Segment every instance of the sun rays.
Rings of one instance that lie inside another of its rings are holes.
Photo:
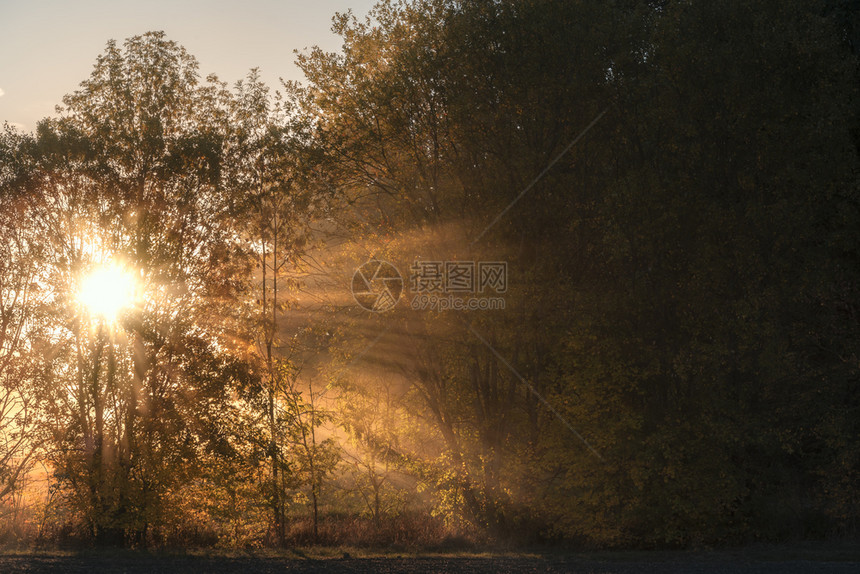
[[[109,322],[113,322],[117,320],[121,312],[134,304],[136,288],[137,285],[133,274],[127,269],[115,263],[99,265],[82,278],[76,299],[91,316]]]

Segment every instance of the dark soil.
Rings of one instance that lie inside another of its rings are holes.
[[[353,558],[347,554],[340,558],[315,558],[238,555],[176,555],[126,551],[91,551],[80,553],[58,553],[0,554],[0,572],[37,574],[58,572],[69,573],[113,572],[130,574],[161,573],[267,574],[284,572],[381,574],[408,573],[503,573],[516,574],[539,573],[614,574],[687,573],[706,574],[753,574],[860,573],[860,557],[853,551],[827,549],[805,550],[793,547],[709,552],[633,552],[574,554],[549,554],[520,556],[439,556]]]

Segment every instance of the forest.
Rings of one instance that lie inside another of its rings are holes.
[[[855,0],[611,0],[383,0],[365,17],[337,13],[331,21],[343,48],[331,53],[315,48],[296,53],[305,80],[268,87],[255,68],[233,86],[208,73],[178,42],[157,30],[107,44],[90,72],[31,133],[6,125],[0,136],[0,544],[252,548],[350,544],[357,546],[558,545],[582,548],[654,548],[857,537],[860,515],[860,6]]]

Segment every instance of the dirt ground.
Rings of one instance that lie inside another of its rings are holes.
[[[860,563],[834,563],[799,561],[762,563],[712,563],[690,562],[658,563],[614,563],[583,561],[555,561],[528,559],[413,558],[409,559],[367,559],[304,561],[277,559],[266,559],[146,558],[135,560],[68,557],[1,557],[0,571],[7,573],[73,573],[112,572],[133,574],[142,573],[241,573],[245,574],[294,573],[342,573],[371,574],[420,573],[460,573],[464,574],[491,573],[519,574],[534,573],[620,574],[683,573],[720,574],[738,573],[773,574],[839,573],[854,574],[860,571]]]
[[[326,573],[386,574],[403,573],[450,573],[473,574],[488,572],[509,574],[544,573],[607,574],[664,574],[684,573],[707,574],[804,574],[809,573],[860,574],[860,552],[850,548],[806,548],[793,546],[789,547],[743,549],[734,551],[565,553],[506,555],[440,555],[355,557],[338,551],[331,557],[310,557],[300,551],[281,556],[236,554],[230,555],[175,555],[128,551],[46,552],[0,553],[0,572],[37,574],[58,572],[76,574],[99,572],[113,572],[131,574],[156,573],[211,573],[215,574]]]

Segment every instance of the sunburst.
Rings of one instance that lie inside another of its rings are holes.
[[[115,321],[123,310],[131,306],[134,301],[136,286],[134,275],[128,270],[116,264],[100,265],[93,269],[82,279],[77,296],[78,302],[88,311],[91,316],[100,318],[107,321]]]

